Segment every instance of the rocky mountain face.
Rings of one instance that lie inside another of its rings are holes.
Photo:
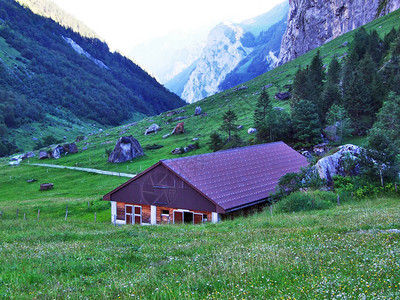
[[[251,48],[247,48],[243,46],[241,39],[244,33],[242,28],[229,23],[221,23],[210,32],[207,43],[199,60],[196,67],[191,74],[188,81],[185,86],[182,94],[182,98],[191,103],[199,100],[218,91],[218,85],[233,68],[244,58],[251,52]]]
[[[289,8],[289,3],[285,1],[268,12],[252,19],[246,20],[239,24],[234,24],[227,22],[220,24],[210,31],[206,44],[200,57],[195,61],[186,69],[169,81],[165,83],[166,87],[180,96],[189,103],[195,102],[222,90],[238,85],[270,70],[275,64],[279,52],[281,39],[286,27],[285,21]]]
[[[283,64],[347,32],[357,28],[381,16],[400,8],[400,0],[328,0],[290,0],[290,8],[287,23],[287,28],[282,40],[278,64]]]

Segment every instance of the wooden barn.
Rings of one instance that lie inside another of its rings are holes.
[[[155,224],[184,223],[197,224],[205,222],[218,222],[222,214],[229,214],[268,201],[269,194],[274,192],[280,177],[290,172],[297,172],[308,164],[306,158],[282,142],[272,143],[233,149],[224,151],[174,159],[162,160],[115,189],[104,196],[104,200],[111,201],[111,220],[117,224]]]

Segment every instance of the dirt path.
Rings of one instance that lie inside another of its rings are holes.
[[[30,164],[32,165],[45,167],[54,168],[67,169],[81,171],[99,174],[115,176],[132,178],[136,176],[137,175],[132,174],[116,172],[105,171],[96,169],[88,168],[75,167],[65,166],[56,165],[48,164]]]

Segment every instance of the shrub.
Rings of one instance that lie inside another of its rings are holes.
[[[277,210],[281,212],[295,212],[302,211],[319,210],[326,209],[333,206],[333,202],[337,199],[333,193],[323,192],[313,193],[295,192],[281,200],[277,204]]]

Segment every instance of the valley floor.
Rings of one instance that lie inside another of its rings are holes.
[[[217,224],[200,225],[132,226],[113,227],[107,219],[110,211],[105,208],[101,222],[93,223],[93,210],[87,210],[83,217],[72,216],[66,221],[61,217],[44,217],[39,220],[31,216],[25,220],[8,212],[0,220],[0,298],[24,299],[91,298],[194,299],[400,299],[400,199],[386,198],[347,203],[329,210],[304,213],[278,214],[270,215],[270,211]]]

